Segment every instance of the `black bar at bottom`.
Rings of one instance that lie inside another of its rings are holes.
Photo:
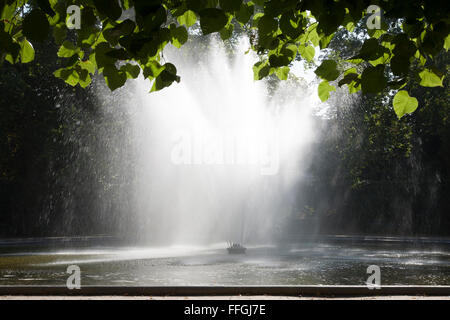
[[[110,295],[147,296],[201,296],[254,295],[291,296],[348,296],[371,296],[404,295],[450,296],[450,286],[383,286],[379,289],[370,289],[365,286],[209,286],[133,286],[129,287],[119,286],[82,286],[81,289],[74,289],[70,290],[64,286],[0,286],[0,295],[52,295],[95,296]]]

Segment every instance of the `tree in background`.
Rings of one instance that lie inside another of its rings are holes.
[[[88,88],[73,87],[53,75],[54,70],[61,67],[56,55],[58,47],[51,38],[36,45],[36,57],[27,64],[4,64],[0,76],[0,236],[44,236],[113,233],[118,225],[117,221],[124,211],[130,211],[124,198],[134,177],[116,169],[115,159],[122,157],[118,162],[131,164],[132,150],[127,142],[129,126],[126,112],[112,109],[108,100],[99,101],[96,94],[97,90],[103,90],[104,81],[96,81]],[[121,143],[123,147],[118,151],[110,141]],[[122,99],[117,95],[109,99]]]

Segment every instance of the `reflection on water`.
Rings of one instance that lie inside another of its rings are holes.
[[[119,285],[123,286],[170,285],[327,285],[363,285],[368,277],[366,270],[368,266],[374,264],[380,266],[382,285],[450,285],[450,248],[449,244],[433,245],[392,244],[383,242],[368,244],[336,243],[325,243],[321,242],[280,247],[270,246],[250,246],[246,255],[228,255],[225,249],[226,244],[219,243],[207,247],[195,246],[176,246],[161,248],[100,247],[87,249],[55,250],[31,250],[17,249],[13,252],[0,254],[0,285],[65,285],[67,277],[66,269],[68,265],[77,264],[82,268],[82,285]]]

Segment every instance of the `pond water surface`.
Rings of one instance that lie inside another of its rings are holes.
[[[450,247],[449,243],[437,244],[397,244],[386,241],[371,243],[337,242],[321,242],[276,246],[249,246],[246,255],[227,255],[225,242],[207,246],[133,247],[111,247],[101,246],[86,248],[17,248],[0,248],[0,285],[65,285],[68,275],[66,271],[69,265],[76,264],[81,268],[81,285],[152,286],[173,286],[196,285],[201,286],[224,285],[364,285],[368,277],[367,270],[368,265],[378,265],[381,270],[381,285],[450,285]]]

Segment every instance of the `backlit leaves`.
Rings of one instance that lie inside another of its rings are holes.
[[[178,48],[187,42],[191,32],[197,35],[197,28],[192,28],[198,21],[203,34],[218,33],[223,40],[232,39],[236,28],[249,32],[251,49],[259,54],[260,60],[253,67],[254,79],[259,80],[273,74],[282,80],[287,79],[290,67],[297,58],[297,53],[309,63],[314,63],[316,47],[327,48],[338,31],[345,29],[352,33],[367,21],[367,5],[361,2],[340,1],[294,0],[181,0],[177,1],[117,0],[97,0],[81,1],[82,24],[81,29],[68,32],[66,22],[66,2],[54,0],[36,0],[33,6],[24,8],[26,1],[0,0],[0,66],[5,59],[11,63],[27,63],[34,59],[33,41],[45,41],[50,33],[59,47],[58,56],[64,59],[64,68],[57,70],[56,75],[71,85],[88,86],[92,76],[97,71],[104,76],[109,87],[114,90],[123,85],[127,79],[137,77],[142,69],[144,77],[153,81],[152,91],[157,91],[180,79],[176,74],[176,67],[169,63],[160,64],[164,47],[169,43]],[[405,87],[416,76],[421,86],[430,87],[444,86],[444,75],[433,66],[435,56],[443,49],[448,50],[450,46],[448,16],[443,8],[427,4],[420,8],[407,2],[383,1],[384,16],[396,21],[398,28],[381,17],[381,30],[367,30],[369,38],[365,39],[360,49],[354,49],[351,57],[344,57],[328,50],[328,58],[322,61],[314,73],[323,80],[319,87],[319,97],[325,101],[334,88],[329,82],[339,80],[338,86],[347,85],[350,93],[359,92],[377,94],[386,89],[399,89]],[[134,10],[135,18],[118,21],[125,10]],[[412,66],[418,66],[419,72],[410,72]],[[341,66],[349,69],[342,73]]]
[[[445,38],[444,45],[444,49],[448,51],[448,50],[450,47],[450,34]]]
[[[127,79],[127,74],[125,70],[118,70],[115,66],[111,65],[109,65],[104,68],[103,73],[106,83],[112,92],[118,88],[122,87],[125,83]]]
[[[223,10],[215,8],[207,8],[200,11],[200,23],[202,31],[204,35],[211,33],[220,31],[227,23],[228,19]]]
[[[301,15],[300,17],[296,17],[292,12],[287,12],[283,14],[282,13],[279,23],[281,32],[292,39],[297,39],[295,38],[299,37],[303,30],[302,21]]]
[[[269,75],[270,69],[270,67],[267,61],[262,61],[255,63],[253,67],[254,79],[255,80],[260,80]]]
[[[284,67],[280,68],[276,68],[278,69],[275,71],[276,76],[281,80],[287,80],[289,72],[290,71],[289,67]]]
[[[232,35],[234,29],[234,25],[232,23],[228,22],[226,26],[221,30],[220,31],[219,33],[222,40],[226,40],[230,38]]]
[[[69,69],[64,68],[60,68],[54,72],[54,75],[58,78],[62,79],[63,80],[67,83],[72,86],[76,86],[78,84],[79,80],[79,75],[74,68],[67,68]]]
[[[104,15],[112,20],[118,20],[122,13],[122,10],[117,0],[93,0],[94,3],[97,9],[100,14]]]
[[[254,5],[250,2],[245,3],[243,2],[240,7],[239,11],[236,12],[235,17],[238,22],[242,24],[246,24],[249,20],[252,15],[253,15],[254,11]]]
[[[139,75],[141,70],[139,66],[128,63],[120,67],[120,71],[124,71],[126,73],[127,77],[127,78],[136,79]]]
[[[385,48],[378,44],[378,40],[376,39],[370,38],[365,41],[362,47],[359,52],[360,53],[351,59],[362,59],[368,61],[375,60],[382,56]]]
[[[329,82],[325,80],[321,82],[318,87],[318,95],[322,102],[324,102],[329,99],[330,93],[331,91],[335,91],[336,89],[336,88],[328,83]]]
[[[424,69],[423,71],[419,72],[420,81],[420,85],[426,87],[432,87],[443,86],[443,77],[445,76],[437,74],[439,73],[439,72],[429,69]]]
[[[196,16],[195,12],[194,12],[190,10],[186,10],[183,14],[177,17],[178,22],[182,25],[184,25],[187,27],[189,27],[195,24],[197,20],[197,16]]]
[[[188,37],[188,33],[185,27],[182,26],[178,27],[174,24],[170,24],[169,28],[171,35],[171,42],[175,47],[179,48],[187,41]]]
[[[59,49],[57,53],[58,57],[68,58],[71,57],[81,51],[80,50],[80,49],[71,42],[66,40],[63,43]]]
[[[410,97],[407,91],[403,90],[397,92],[397,93],[394,97],[393,102],[394,110],[398,118],[401,118],[403,115],[408,114],[413,112],[417,109],[418,105],[418,102],[416,98],[412,97]]]
[[[298,48],[298,50],[301,56],[309,62],[312,62],[314,59],[315,54],[315,50],[313,46],[306,46],[300,45]]]
[[[180,77],[176,75],[177,71],[176,68],[173,64],[169,63],[165,63],[167,64],[164,64],[163,69],[156,78],[154,82],[152,87],[151,92],[160,90],[171,85],[174,81],[178,82],[180,81]]]
[[[333,60],[323,60],[321,64],[315,71],[316,75],[325,80],[332,81],[337,79],[340,73],[337,69],[337,63]]]
[[[24,63],[28,63],[34,60],[35,52],[33,47],[30,42],[25,39],[20,43],[21,50],[20,51],[21,62]]]

